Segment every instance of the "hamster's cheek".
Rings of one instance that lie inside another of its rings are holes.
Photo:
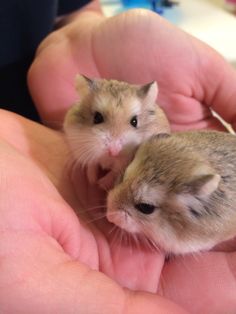
[[[138,130],[132,130],[132,133],[131,131],[129,132],[126,131],[124,134],[125,138],[125,143],[124,143],[127,150],[133,151],[142,141],[142,135],[141,135],[136,131]]]

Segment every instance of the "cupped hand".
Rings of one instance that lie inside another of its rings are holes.
[[[39,47],[37,56],[29,73],[29,81],[30,89],[41,116],[47,124],[59,126],[68,107],[78,98],[74,86],[74,79],[77,72],[92,77],[110,78],[128,81],[132,83],[143,83],[155,80],[159,83],[159,103],[165,109],[173,130],[200,128],[220,128],[219,122],[211,115],[210,107],[230,123],[235,124],[236,110],[235,106],[236,90],[236,71],[211,48],[172,25],[156,14],[145,10],[132,10],[108,19],[94,11],[86,10],[66,26],[51,34]]]
[[[137,243],[132,244],[112,236],[111,227],[103,220],[88,214],[100,206],[104,196],[95,189],[87,187],[82,172],[76,179],[77,198],[71,183],[68,150],[62,134],[2,110],[0,116],[2,122],[0,128],[0,163],[1,197],[0,216],[0,313],[7,313],[136,313],[185,313],[185,309],[192,313],[233,313],[236,307],[235,288],[236,282],[235,273],[236,257],[235,253],[211,252],[195,256],[179,257],[164,264],[164,257],[160,252],[144,249]]]
[[[48,223],[49,237],[45,239],[55,241],[57,250],[45,255],[50,259],[42,262],[42,255],[37,269],[41,269],[42,264],[49,265],[50,271],[54,269],[53,275],[46,269],[46,281],[51,288],[52,296],[59,288],[58,299],[69,289],[74,309],[81,301],[90,306],[103,306],[109,312],[111,308],[106,306],[117,306],[118,311],[130,313],[143,313],[145,306],[147,312],[178,313],[177,308],[170,308],[178,304],[192,313],[233,313],[236,307],[235,288],[235,274],[236,257],[234,252],[210,252],[195,256],[179,257],[164,264],[163,255],[145,250],[141,250],[136,246],[116,245],[119,241],[115,241],[105,222],[100,220],[86,224],[81,213],[79,220],[75,217],[71,208],[81,208],[81,201],[88,210],[100,205],[100,196],[86,186],[82,173],[74,172],[77,176],[73,181],[79,183],[72,188],[69,178],[65,183],[65,177],[61,172],[67,159],[65,155],[67,151],[59,134],[37,126],[37,133],[46,135],[36,142],[39,147],[44,143],[41,151],[46,169],[46,176],[50,179],[45,189],[51,189],[52,181],[57,190],[53,193],[40,193],[40,198],[37,204],[44,215],[40,216],[40,223]],[[159,102],[165,110],[174,130],[198,128],[222,128],[210,112],[210,106],[233,125],[235,120],[236,75],[234,70],[212,49],[171,25],[155,14],[142,10],[135,10],[110,18],[105,18],[96,12],[84,11],[72,23],[50,35],[39,48],[38,53],[29,73],[29,82],[31,91],[40,113],[46,123],[55,126],[60,126],[65,112],[78,96],[74,87],[74,77],[78,72],[93,77],[103,77],[124,80],[134,83],[142,83],[157,80],[160,88]],[[34,199],[38,199],[37,186],[32,182],[36,175],[31,178],[30,188],[35,190]],[[156,295],[138,293],[132,294],[131,290],[142,290],[157,293]],[[82,288],[85,284],[86,290],[85,299],[79,297]],[[48,202],[41,202],[41,194],[49,196]],[[38,164],[39,155],[34,154],[33,162]],[[58,146],[51,140],[54,136],[59,139]],[[48,152],[55,158],[48,164]],[[63,263],[57,256],[62,249]],[[57,167],[52,177],[50,166]],[[30,131],[28,134],[26,141],[32,142]],[[60,193],[70,206],[64,204]],[[58,279],[60,266],[63,274]],[[47,149],[53,143],[53,151]],[[59,206],[53,205],[56,199]],[[121,286],[131,289],[123,290]],[[33,202],[32,211],[36,208]],[[33,282],[38,283],[38,277]],[[44,203],[50,204],[45,208]],[[45,167],[43,173],[45,179]],[[63,149],[62,158],[60,153]],[[174,305],[168,302],[173,301]]]
[[[68,313],[143,313],[147,311],[151,313],[185,313],[181,308],[163,297],[141,292],[132,292],[132,290],[139,290],[156,292],[164,257],[155,253],[141,251],[136,248],[123,247],[112,240],[107,232],[101,230],[102,218],[98,225],[86,216],[84,211],[76,216],[75,211],[81,208],[81,202],[87,199],[84,192],[95,201],[101,196],[85,188],[82,173],[77,187],[84,199],[76,199],[69,176],[69,153],[62,134],[37,124],[11,113],[0,111],[0,118],[2,122],[0,128],[0,191],[1,196],[0,211],[0,313]]]

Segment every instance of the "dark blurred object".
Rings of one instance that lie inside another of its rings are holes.
[[[176,1],[164,0],[162,1],[162,5],[165,7],[172,7],[174,5],[180,4]]]
[[[26,0],[7,0],[9,1],[0,0],[0,36],[1,40],[0,51],[0,107],[20,114],[33,120],[39,121],[39,117],[33,103],[28,91],[26,79],[29,67],[33,60],[36,49],[40,42],[53,30],[55,20],[57,16],[67,14],[76,10],[89,2],[88,0],[42,0],[38,1]]]
[[[152,10],[157,13],[161,15],[164,13],[164,8],[171,8],[173,6],[178,4],[178,2],[169,0],[151,0],[151,2]]]

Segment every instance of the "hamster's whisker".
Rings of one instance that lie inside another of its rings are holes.
[[[100,215],[99,217],[96,217],[92,219],[87,220],[86,223],[86,224],[90,224],[91,223],[96,222],[105,218],[106,216],[106,214],[102,214],[104,215]]]
[[[139,235],[139,241],[141,246],[147,248],[147,246],[150,250],[150,242],[149,245],[146,237],[145,234],[144,235],[143,233]]]
[[[127,234],[124,230],[120,228],[120,244],[119,242],[120,247],[123,245],[127,245]]]
[[[114,230],[118,227],[115,225],[113,225],[111,229],[110,229],[108,233],[110,235],[113,231],[114,233]]]
[[[160,249],[154,241],[149,237],[148,237],[146,233],[143,233],[143,234],[145,241],[146,244],[149,249],[155,252],[158,251],[156,252],[160,253]]]
[[[132,252],[131,250],[132,254],[137,248],[138,239],[136,234],[129,233],[131,241],[131,246]]]
[[[98,206],[90,207],[84,210],[85,211],[91,211],[97,209],[106,209],[106,205],[96,205]]]
[[[137,249],[140,250],[141,249],[141,245],[140,236],[136,234],[135,237],[136,242],[137,246]]]
[[[123,243],[124,245],[129,247],[129,233],[125,232],[123,232],[123,239],[124,237]]]
[[[137,248],[137,238],[136,234],[132,234],[133,242],[135,247],[136,246]]]
[[[127,240],[128,244],[128,245],[131,250],[132,253],[132,237],[130,233],[127,234],[127,238],[128,242]]]
[[[107,193],[110,191],[106,188],[103,188],[103,190]]]
[[[94,152],[92,151],[90,152],[86,152],[79,154],[78,155],[78,159],[81,163],[83,167],[87,166],[89,163],[95,159],[94,156]]]
[[[134,241],[133,242],[137,250],[141,249],[140,248],[140,242],[139,238],[137,234],[132,234],[132,237]]]
[[[146,238],[150,248],[152,248],[150,249],[156,252],[156,250],[159,254],[161,252],[159,247],[158,247],[154,241],[148,238]]]
[[[123,242],[125,238],[126,233],[125,232],[124,230],[120,228],[120,232],[119,230],[120,234],[120,243],[119,244],[121,248]]]
[[[78,135],[72,136],[74,135],[70,135],[69,134],[68,139],[73,141],[74,143],[74,147],[76,141],[76,145],[79,149],[82,146],[86,146],[93,145],[97,142],[92,139],[92,140],[85,136],[83,137],[82,135],[78,140]]]
[[[195,261],[200,262],[200,260],[202,256],[202,252],[200,251],[198,252],[192,252],[191,255],[195,260]]]
[[[79,162],[74,156],[70,154],[68,157],[66,165],[66,168],[70,170],[71,171],[73,171],[74,168],[78,167]]]
[[[100,205],[102,206],[97,206],[83,209],[79,209],[78,212],[78,213],[83,214],[88,213],[92,215],[94,214],[98,214],[101,213],[101,209],[102,210],[103,210],[102,212],[107,211],[106,210],[106,206],[104,205]]]
[[[73,151],[74,156],[76,156],[75,158],[81,163],[84,165],[88,165],[92,160],[96,159],[96,158],[97,153],[92,146],[92,149],[91,147],[86,149],[82,147],[80,147],[74,150]]]
[[[81,139],[79,142],[77,141],[76,149],[73,150],[75,151],[79,150],[78,151],[82,150],[81,151],[85,150],[88,151],[95,150],[94,147],[95,146],[96,148],[96,141],[89,141],[88,138],[86,138],[82,141]]]
[[[111,242],[111,249],[114,248],[115,244],[119,242],[119,246],[117,244],[118,248],[120,245],[120,242],[118,241],[118,237],[120,240],[121,236],[120,231],[121,229],[119,227],[115,226],[112,239]]]

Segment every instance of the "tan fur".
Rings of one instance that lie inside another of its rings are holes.
[[[156,104],[157,86],[155,82],[151,84],[142,86],[133,85],[123,82],[112,80],[92,80],[79,76],[77,79],[77,91],[82,93],[80,101],[73,106],[68,112],[65,118],[64,125],[64,129],[73,152],[77,160],[82,164],[88,167],[98,165],[103,168],[113,169],[114,177],[111,181],[120,173],[133,157],[133,155],[139,145],[145,140],[154,134],[170,131],[168,121],[162,109]],[[121,143],[122,149],[118,156],[112,157],[108,155],[108,147],[117,142]],[[100,112],[104,118],[104,122],[99,124],[93,124],[94,112]],[[138,128],[131,127],[130,121],[134,116],[138,116]]]
[[[110,192],[108,198],[108,212],[127,211],[137,226],[137,230],[141,227],[144,234],[167,252],[177,253],[185,253],[208,249],[221,242],[236,236],[236,136],[227,133],[212,131],[179,132],[167,137],[155,136],[140,146],[133,161],[128,167],[121,183]],[[138,203],[149,203],[155,205],[156,209],[151,215],[143,214],[134,207]],[[125,222],[122,223],[124,229]]]

